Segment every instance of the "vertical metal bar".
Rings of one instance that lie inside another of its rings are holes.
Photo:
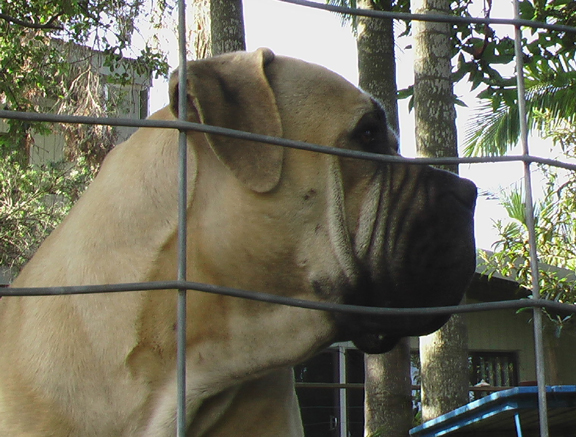
[[[347,394],[345,388],[339,388],[339,426],[340,436],[344,437],[348,435],[347,430]],[[339,384],[346,384],[346,357],[345,350],[344,346],[340,345],[338,347],[338,363],[339,369],[338,373],[339,381],[338,379]]]
[[[538,400],[540,431],[540,437],[549,437],[548,423],[544,360],[542,320],[542,308],[533,309],[534,317],[534,329],[536,372],[538,391]],[[530,162],[524,162],[526,217],[526,221],[529,237],[530,261],[532,276],[532,296],[535,300],[540,298],[539,276],[534,214]],[[518,101],[521,142],[524,156],[529,155],[525,93],[523,69],[523,55],[521,47],[521,31],[520,26],[515,26],[515,52],[517,76]],[[513,0],[514,8],[514,19],[520,19],[518,0]]]
[[[518,412],[517,411],[514,415],[514,417],[516,432],[517,437],[523,437],[521,426],[520,416]]]
[[[176,332],[177,342],[177,437],[185,437],[186,433],[186,289],[179,289],[177,304],[177,327]],[[186,281],[187,250],[187,131],[179,131],[179,182],[178,205],[178,281]],[[185,0],[178,0],[178,29],[179,63],[178,118],[185,121],[187,117],[186,54],[186,35]]]

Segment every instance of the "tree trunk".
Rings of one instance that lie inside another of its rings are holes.
[[[195,0],[193,4],[193,22],[191,34],[191,38],[194,55],[194,59],[203,59],[212,56],[234,51],[246,50],[243,10],[242,0]]]
[[[413,28],[415,54],[414,65],[415,78],[414,91],[414,103],[416,122],[416,144],[417,152],[420,156],[431,157],[457,157],[456,119],[455,102],[451,77],[452,33],[450,24],[414,21]],[[412,0],[412,13],[425,13],[448,14],[450,10],[450,0]],[[457,166],[444,167],[457,173]]]
[[[386,111],[389,125],[398,132],[399,125],[398,120],[397,89],[396,80],[395,45],[394,40],[393,21],[389,19],[374,19],[366,17],[358,17],[357,37],[359,84],[362,89],[377,98],[383,104]],[[391,0],[382,0],[379,7],[370,0],[358,0],[358,7],[363,9],[392,10]]]
[[[213,56],[229,52],[246,50],[243,10],[242,0],[211,0],[210,10],[211,24],[211,48]]]
[[[466,325],[461,315],[453,316],[447,324],[434,333],[420,338],[421,379],[422,395],[422,421],[427,421],[446,413],[469,402],[469,373],[468,368],[467,333]]]
[[[410,376],[410,351],[408,339],[403,339],[391,352],[381,355],[365,355],[365,436],[376,435],[384,437],[407,437],[412,424],[411,381]],[[359,86],[382,102],[386,112],[389,125],[397,132],[399,128],[397,98],[396,73],[393,24],[392,20],[381,20],[362,17],[358,19],[358,33],[357,38],[359,77]],[[370,0],[359,0],[358,7],[369,9],[391,10],[391,0],[382,1],[379,8]]]
[[[411,381],[410,368],[410,344],[408,338],[404,338],[393,350],[385,354],[377,355],[365,355],[365,436],[377,435],[383,437],[398,437],[407,436],[413,422],[412,411]]]
[[[209,58],[212,54],[211,49],[211,35],[210,4],[211,0],[195,0],[191,7],[193,16],[192,22],[190,25],[190,44],[193,54],[193,60]]]
[[[451,41],[451,24],[414,21],[413,26],[415,54],[414,68],[415,72],[414,103],[416,122],[416,143],[417,151],[420,156],[433,157],[457,156],[457,145],[453,85],[450,77],[452,48]],[[422,387],[422,416],[425,421],[446,413],[468,402],[468,368],[467,329],[463,315],[454,315],[446,325],[433,334],[420,338],[420,347]],[[446,14],[450,12],[450,0],[412,0],[412,11],[416,13],[427,13]],[[444,166],[445,169],[457,172],[457,166]]]

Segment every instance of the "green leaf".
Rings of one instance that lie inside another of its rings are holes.
[[[519,6],[520,18],[526,20],[531,20],[535,18],[535,15],[536,11],[533,5],[530,1],[526,0],[519,2]]]
[[[455,98],[454,103],[459,106],[462,107],[468,107],[468,105],[463,101],[457,98]]]
[[[412,97],[414,93],[414,87],[415,86],[411,85],[410,86],[404,89],[398,90],[397,94],[397,98],[400,99],[404,99]]]

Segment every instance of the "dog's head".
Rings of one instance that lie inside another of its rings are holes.
[[[196,243],[199,248],[205,247],[202,260],[208,272],[222,284],[325,301],[382,307],[417,307],[458,305],[474,271],[473,213],[477,190],[472,183],[449,173],[423,166],[343,158],[210,134],[191,133],[195,144],[205,144],[197,150],[199,185],[204,171],[217,172],[218,187],[210,187],[210,201],[199,199],[201,222],[210,235],[210,244]],[[377,102],[339,76],[321,67],[286,57],[277,57],[267,49],[251,53],[237,53],[190,63],[187,70],[188,117],[191,121],[340,148],[365,151],[388,155],[397,155],[396,139],[387,126],[385,113]],[[341,339],[353,340],[360,349],[372,353],[388,351],[403,336],[423,335],[438,329],[448,320],[448,316],[372,317],[338,314],[330,317]],[[179,82],[175,73],[170,83],[171,108],[177,114]],[[246,264],[253,266],[247,273]]]

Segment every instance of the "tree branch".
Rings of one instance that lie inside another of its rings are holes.
[[[0,19],[10,22],[17,25],[25,27],[34,29],[49,30],[65,30],[62,26],[52,24],[55,22],[59,15],[52,16],[45,24],[39,24],[31,22],[21,20],[3,13],[0,13]]]

